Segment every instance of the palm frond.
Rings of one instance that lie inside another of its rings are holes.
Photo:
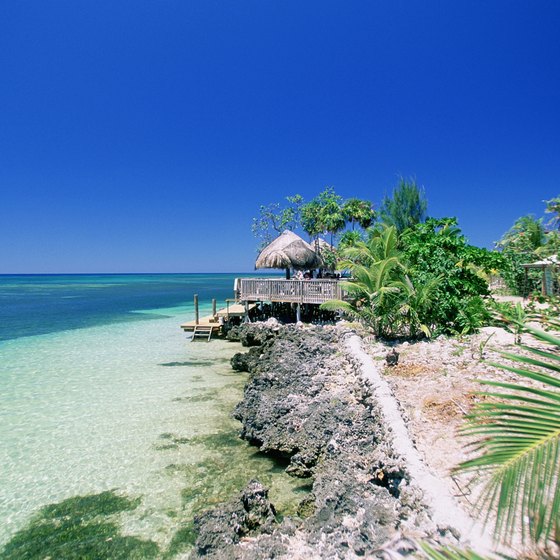
[[[485,558],[470,550],[461,550],[456,548],[446,547],[434,547],[422,541],[420,544],[423,554],[420,558],[424,558],[428,560],[490,560],[489,558]]]
[[[468,471],[476,470],[490,475],[477,506],[479,512],[495,512],[495,534],[506,539],[517,529],[524,540],[528,537],[536,542],[560,538],[560,382],[557,376],[559,369],[556,363],[560,357],[552,353],[526,347],[536,355],[549,361],[510,353],[501,353],[505,357],[523,365],[517,367],[501,364],[493,365],[537,382],[540,386],[530,386],[512,382],[482,381],[486,385],[507,391],[482,393],[489,400],[477,404],[468,418],[468,423],[462,432],[466,435],[478,437],[473,447],[482,454],[461,464],[457,470]],[[560,339],[542,331],[524,326],[534,337],[560,348]]]

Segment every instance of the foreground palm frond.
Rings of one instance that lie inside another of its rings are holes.
[[[436,548],[422,542],[420,545],[423,555],[416,557],[431,560],[488,560],[488,559],[470,550],[461,550],[456,548],[442,547],[438,547]]]
[[[524,329],[538,339],[552,345],[552,352],[524,346],[531,356],[506,353],[501,355],[521,365],[491,364],[539,383],[533,387],[517,383],[482,381],[485,385],[498,388],[505,392],[484,392],[484,397],[491,399],[477,404],[468,419],[468,424],[463,431],[465,435],[478,437],[478,442],[473,447],[482,454],[460,465],[457,470],[470,471],[475,470],[490,477],[477,505],[479,511],[487,511],[486,521],[491,511],[496,513],[495,536],[508,540],[515,530],[520,530],[523,540],[528,536],[535,542],[560,541],[560,356],[554,351],[560,348],[560,339],[548,333],[525,326]]]

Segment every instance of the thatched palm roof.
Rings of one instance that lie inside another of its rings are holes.
[[[303,270],[316,268],[322,266],[322,262],[320,258],[310,245],[292,231],[286,230],[284,232],[261,251],[255,265],[257,269],[265,268],[286,269],[299,269]]]

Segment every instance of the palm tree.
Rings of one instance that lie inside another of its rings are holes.
[[[375,216],[375,215],[371,202],[356,198],[350,198],[343,203],[342,210],[343,214],[346,220],[352,224],[352,231],[354,231],[356,222],[364,229],[368,228],[371,224]]]
[[[388,258],[397,257],[400,263],[402,257],[402,253],[399,248],[399,237],[395,227],[382,224],[373,231],[372,230],[368,242],[361,241],[357,241],[354,246],[346,248],[344,251],[345,262],[341,263],[342,268],[350,268],[356,264],[368,265],[374,262]]]
[[[437,278],[428,278],[421,287],[415,286],[407,275],[400,250],[397,232],[395,226],[383,226],[370,236],[369,242],[358,242],[355,246],[344,249],[343,253],[345,258],[340,264],[340,268],[349,268],[353,275],[353,281],[341,283],[341,287],[351,296],[350,301],[335,300],[322,304],[322,308],[332,310],[340,310],[372,327],[376,335],[385,336],[400,334],[416,336],[419,331],[430,337],[430,329],[422,319],[426,310],[433,304],[436,288],[441,280]]]
[[[377,261],[367,266],[356,264],[352,265],[352,271],[354,279],[352,282],[342,282],[341,286],[352,298],[352,302],[333,300],[323,303],[321,307],[328,310],[340,310],[352,317],[362,321],[372,327],[377,335],[386,335],[391,333],[396,325],[399,296],[403,291],[404,286],[398,275],[394,273],[399,270],[401,265],[397,257],[392,257]]]

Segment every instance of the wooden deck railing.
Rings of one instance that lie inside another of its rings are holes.
[[[237,281],[237,297],[239,301],[263,301],[320,304],[330,300],[343,299],[344,293],[340,286],[339,280],[331,279],[288,280],[276,279],[253,279],[241,278]]]

